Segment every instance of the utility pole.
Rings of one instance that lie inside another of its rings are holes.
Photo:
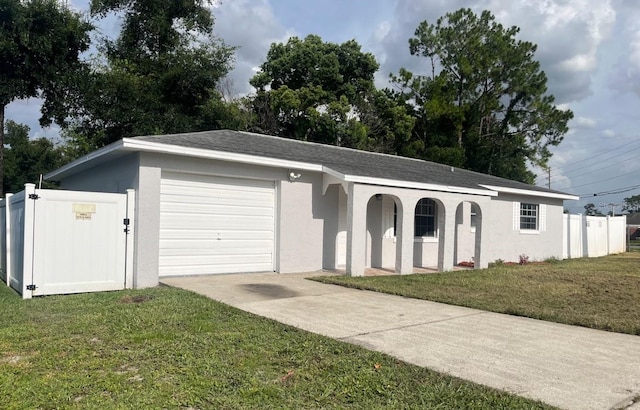
[[[551,189],[551,168],[549,167],[547,167],[548,175],[548,189]]]
[[[600,204],[600,207],[603,208],[609,207],[610,209],[610,214],[611,216],[615,216],[615,208],[621,205],[616,203],[611,202],[607,204],[603,203]]]

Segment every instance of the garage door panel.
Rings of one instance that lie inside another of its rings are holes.
[[[167,188],[167,191],[172,191],[172,187],[179,187],[181,192],[187,195],[191,194],[197,196],[201,194],[207,195],[209,193],[216,195],[221,193],[224,195],[233,195],[237,192],[243,192],[252,194],[261,192],[268,193],[272,191],[273,183],[269,181],[250,180],[231,178],[215,177],[215,181],[212,181],[211,177],[204,177],[203,181],[197,182],[186,180],[178,180],[172,179],[174,174],[169,174],[165,179],[166,183],[162,185]],[[250,185],[246,185],[246,181],[251,181]]]
[[[165,191],[172,196],[172,187],[180,187],[180,195],[191,196],[197,197],[201,195],[210,196],[215,196],[219,195],[233,197],[238,197],[244,193],[268,195],[272,190],[272,186],[268,185],[257,185],[253,184],[251,187],[243,186],[235,186],[223,183],[217,182],[214,184],[202,184],[196,185],[177,182],[165,184],[166,189]]]
[[[270,253],[272,244],[270,240],[196,240],[185,240],[161,241],[160,246],[162,249],[165,244],[165,255],[180,254],[198,254],[202,255],[219,254],[243,254],[266,253]]]
[[[220,262],[214,265],[215,269],[210,268],[213,265],[182,265],[162,267],[160,269],[160,276],[165,277],[174,276],[197,275],[222,274],[227,273],[233,273],[237,265],[233,259],[231,262],[227,264]],[[246,272],[260,272],[263,263],[251,263],[245,265],[246,269]]]
[[[273,271],[275,193],[273,182],[198,175],[163,173],[161,188],[160,255],[160,276],[267,271]]]
[[[224,264],[226,266],[237,264],[237,260],[235,255],[210,255],[196,259],[195,259],[189,255],[176,255],[172,256],[163,257],[163,266],[168,267],[183,267],[187,268],[191,266],[214,266],[214,270],[219,270],[219,267],[214,265]],[[270,261],[270,255],[266,254],[262,255],[253,255],[254,257],[251,263],[258,264],[262,264]]]
[[[229,186],[231,190],[232,188],[243,189],[247,189],[247,181],[251,181],[250,187],[259,187],[268,188],[272,187],[272,181],[264,180],[259,180],[231,177],[218,176],[199,174],[194,174],[178,172],[167,172],[163,172],[163,177],[166,181],[165,185],[196,186],[210,187],[211,186],[222,185]]]
[[[262,240],[273,241],[273,230],[265,230],[261,231],[257,230],[246,230],[242,231],[238,230],[218,230],[214,236],[209,230],[189,229],[171,229],[164,232],[162,243],[172,240],[206,240],[214,238],[217,238],[217,233],[219,233],[220,237],[230,240]],[[183,225],[179,228],[185,228]]]
[[[259,192],[243,191],[238,191],[230,192],[223,189],[207,190],[203,190],[194,188],[188,191],[179,187],[182,193],[178,195],[164,192],[164,203],[191,203],[195,204],[199,203],[210,204],[235,205],[246,205],[247,194],[250,194],[251,200],[257,203],[269,202],[273,194],[272,191]]]
[[[186,210],[185,208],[185,204],[177,203],[170,204],[165,204],[161,207],[161,211],[168,217],[173,218],[174,216],[169,214],[184,214],[217,215],[225,216],[228,215],[247,215],[251,216],[255,215],[260,216],[267,216],[272,217],[273,213],[273,208],[268,206],[253,206],[245,204],[232,205],[190,204]]]
[[[187,215],[166,220],[163,229],[178,229],[185,228],[189,229],[208,230],[215,236],[219,230],[258,231],[265,231],[263,230],[274,231],[271,225],[272,219],[266,216],[262,217],[258,216],[245,217],[228,215],[229,216],[210,216],[203,214],[193,216]]]

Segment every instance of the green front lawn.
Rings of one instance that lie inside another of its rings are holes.
[[[346,408],[430,408],[519,409],[548,408],[541,404],[403,363],[385,355],[303,331],[249,314],[186,291],[164,287],[146,290],[48,297],[24,301],[8,288],[0,287],[0,405],[4,409],[67,408],[90,409],[161,409]]]
[[[323,282],[336,284],[492,311],[617,332],[640,335],[640,254],[635,252],[598,258],[555,261],[540,264],[532,263],[525,265],[502,265],[483,270],[473,270],[402,276],[355,277],[337,276],[314,278]]]

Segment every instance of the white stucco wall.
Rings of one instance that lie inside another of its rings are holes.
[[[414,266],[421,267],[431,267],[429,268],[437,267],[438,263],[438,256],[439,238],[414,238]]]
[[[490,262],[500,259],[512,262],[519,262],[519,255],[523,254],[529,257],[529,261],[540,261],[552,257],[562,258],[563,248],[563,200],[556,199],[506,194],[501,194],[497,197],[493,197],[488,212],[483,214],[484,224],[489,228],[488,235],[488,240],[484,245]],[[541,204],[546,204],[546,215],[544,223],[544,230],[536,232],[514,229],[514,202]]]
[[[136,153],[132,153],[120,158],[109,161],[76,174],[70,176],[60,181],[62,189],[97,192],[126,193],[126,189],[138,189],[138,175],[139,155]]]
[[[326,196],[322,194],[322,178],[321,173],[303,172],[301,177],[294,182],[282,181],[279,192],[279,260],[278,271],[282,273],[315,271],[323,268],[324,263],[330,264],[335,261],[336,243],[338,231],[338,195],[337,188],[328,190]]]
[[[134,288],[143,288],[157,286],[159,282],[159,238],[160,216],[160,190],[161,168],[148,159],[142,156],[138,175],[139,181],[138,189],[136,193],[136,226],[134,268]]]

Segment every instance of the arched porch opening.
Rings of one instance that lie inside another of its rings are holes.
[[[456,223],[454,249],[454,265],[469,267],[476,265],[476,261],[480,261],[480,254],[482,246],[481,240],[482,220],[482,214],[480,206],[476,203],[471,201],[464,201],[459,204],[456,210]]]
[[[425,268],[437,269],[439,265],[439,258],[442,235],[445,228],[445,208],[441,201],[435,198],[424,197],[417,201],[414,211],[414,266]]]
[[[366,236],[365,267],[369,268],[384,269],[392,272],[396,272],[396,255],[400,253],[399,243],[396,239],[397,221],[397,212],[401,208],[399,199],[393,195],[379,193],[371,196],[367,204],[366,227]]]

